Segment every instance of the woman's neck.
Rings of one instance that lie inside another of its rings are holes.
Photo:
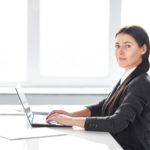
[[[134,70],[137,66],[136,66],[129,68],[125,68],[124,70],[124,74],[130,71],[130,70]]]

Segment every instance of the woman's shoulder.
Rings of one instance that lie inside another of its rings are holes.
[[[150,84],[150,77],[148,73],[144,73],[134,78],[131,82],[133,84],[141,84],[145,83]]]
[[[142,89],[140,90],[145,89],[149,91],[150,87],[150,78],[149,74],[145,73],[142,74],[138,76],[133,79],[132,80],[129,84],[128,87],[133,87],[137,89]]]

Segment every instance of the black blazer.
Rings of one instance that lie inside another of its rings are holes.
[[[113,114],[108,116],[107,113],[106,109],[107,99],[105,99],[97,104],[95,105],[87,106],[87,108],[89,108],[91,112],[91,117],[87,117],[85,123],[85,130],[99,131],[103,131],[110,132],[111,134],[125,150],[150,150],[150,78],[148,74],[144,73],[136,77],[127,85],[122,94],[119,100],[119,102],[115,103],[114,109],[114,113]]]

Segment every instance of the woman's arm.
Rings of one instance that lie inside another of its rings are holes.
[[[133,84],[129,86],[126,92],[126,95],[121,99],[122,103],[121,104],[113,114],[109,116],[97,117],[87,117],[84,126],[85,130],[102,131],[110,132],[113,133],[117,133],[123,130],[128,127],[129,124],[134,122],[137,117],[141,118],[141,114],[146,107],[150,107],[150,106],[147,106],[149,100],[150,94],[148,89],[150,89],[150,84],[144,84],[144,89],[142,83],[138,82],[135,82],[137,83],[133,85]]]
[[[89,109],[85,107],[84,108],[74,112],[70,113],[72,117],[90,117],[91,116],[91,112],[90,109]]]
[[[89,109],[85,107],[84,107],[80,109],[72,112],[70,112],[63,110],[54,110],[49,113],[47,117],[47,119],[51,116],[55,114],[61,114],[66,115],[72,117],[87,117],[91,116],[91,112],[90,109]]]
[[[69,126],[78,126],[83,128],[85,123],[86,117],[90,117],[91,115],[91,111],[87,108],[85,107],[77,111],[73,112],[69,112],[62,110],[55,110],[51,112],[48,116],[46,121],[48,122],[51,121],[56,121],[62,124]]]
[[[46,119],[47,123],[48,122],[53,120],[56,121],[65,125],[71,126],[75,126],[84,127],[85,125],[85,121],[87,117],[95,116],[99,116],[101,115],[101,111],[103,103],[104,103],[105,99],[101,101],[97,104],[88,106],[76,111],[72,112],[68,112],[64,110],[54,110],[48,114],[47,118]]]

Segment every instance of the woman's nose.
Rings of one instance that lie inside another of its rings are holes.
[[[122,47],[121,46],[118,50],[118,51],[120,55],[124,54],[124,48]]]

